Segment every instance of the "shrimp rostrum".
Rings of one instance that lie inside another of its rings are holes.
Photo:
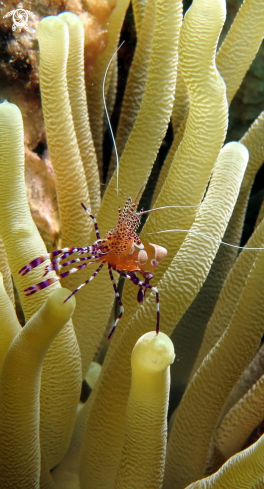
[[[157,314],[156,327],[156,333],[159,333],[160,314],[159,309],[159,294],[157,288],[152,286],[149,282],[153,278],[155,269],[168,252],[165,248],[155,244],[142,242],[136,231],[140,225],[142,212],[135,212],[136,203],[128,198],[123,209],[118,208],[118,221],[116,227],[107,232],[105,237],[101,239],[95,217],[91,215],[83,203],[81,205],[93,221],[97,240],[92,245],[85,247],[78,247],[64,248],[43,255],[33,260],[19,271],[23,276],[47,260],[51,260],[44,270],[44,276],[53,271],[59,272],[58,274],[26,289],[25,294],[29,296],[51,285],[56,281],[95,263],[99,265],[92,275],[69,295],[64,302],[68,300],[84,286],[93,280],[106,263],[116,298],[120,307],[120,312],[109,334],[108,339],[112,336],[119,321],[124,313],[124,309],[112,271],[116,271],[120,276],[130,280],[139,288],[137,298],[138,302],[142,304],[147,289],[153,290],[156,295],[156,310]],[[78,263],[78,265],[64,271],[65,267],[71,266]],[[137,276],[137,271],[144,277],[142,281]],[[78,254],[78,258],[67,259],[74,254]]]

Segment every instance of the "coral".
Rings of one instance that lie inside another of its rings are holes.
[[[105,354],[105,338],[113,324],[113,290],[104,270],[76,295],[76,299],[63,302],[74,288],[87,278],[87,269],[71,275],[63,282],[69,290],[61,289],[59,281],[31,296],[25,296],[24,289],[40,281],[45,267],[42,263],[24,276],[17,273],[22,267],[47,251],[30,213],[24,178],[24,138],[22,116],[17,106],[6,101],[0,105],[0,265],[3,276],[0,281],[0,488],[81,489],[93,488],[182,489],[188,487],[259,488],[263,477],[263,436],[251,446],[240,452],[249,434],[263,418],[260,390],[263,382],[260,354],[256,355],[263,334],[264,294],[263,264],[264,226],[261,216],[245,249],[237,257],[237,250],[220,242],[239,245],[249,194],[255,175],[263,160],[263,113],[239,142],[224,143],[227,131],[228,107],[260,45],[264,24],[264,0],[245,0],[220,50],[217,46],[225,18],[225,0],[195,0],[182,20],[182,0],[133,0],[138,41],[127,84],[117,137],[120,160],[118,182],[120,192],[116,191],[117,176],[112,165],[113,176],[101,202],[98,167],[101,163],[103,131],[102,81],[108,61],[115,50],[128,1],[98,3],[89,0],[82,5],[105,22],[109,15],[109,43],[96,59],[93,71],[86,75],[88,100],[86,104],[83,14],[77,1],[62,4],[77,8],[78,16],[70,12],[46,17],[39,23],[40,86],[47,141],[55,177],[63,247],[85,246],[95,241],[93,223],[82,210],[81,201],[94,213],[102,237],[117,224],[117,206],[122,207],[129,196],[133,199],[145,185],[172,116],[174,136],[170,152],[158,182],[154,207],[162,208],[151,213],[140,235],[145,242],[153,241],[169,250],[167,256],[157,267],[153,281],[160,294],[161,333],[156,337],[155,292],[148,293],[142,305],[137,307],[135,285],[127,280],[121,296],[125,311]],[[184,393],[178,407],[172,394],[171,404],[176,410],[171,418],[169,438],[167,443],[167,419],[171,364],[176,348],[176,361],[172,369],[172,392],[181,389]],[[107,102],[111,111],[115,95],[116,67],[113,60],[106,82]],[[47,192],[51,202],[54,189],[54,176],[50,172],[39,194],[42,215],[47,211],[41,195]],[[22,328],[15,313],[12,275],[27,324]],[[93,391],[84,405],[80,405],[81,381],[88,380]],[[60,2],[51,2],[47,12],[58,14]],[[248,375],[253,357],[258,375]],[[38,156],[31,151],[30,158],[42,170]],[[92,360],[103,359],[102,368]],[[246,389],[240,380],[248,376]],[[239,423],[244,423],[244,430],[239,430]]]
[[[62,12],[66,11],[78,14],[81,18],[83,22],[85,31],[85,61],[89,67],[88,76],[92,74],[95,61],[99,53],[105,49],[107,42],[107,30],[106,26],[110,15],[115,5],[115,0],[110,1],[102,0],[87,0],[83,1],[77,0],[55,0],[46,2],[36,1],[32,4],[31,0],[25,0],[22,4],[23,9],[28,9],[31,13],[28,17],[28,29],[17,30],[12,33],[12,16],[2,19],[7,13],[18,7],[18,2],[11,0],[0,5],[2,54],[1,73],[1,90],[12,95],[15,86],[19,85],[20,93],[23,88],[37,93],[39,80],[38,71],[37,32],[38,25],[41,19],[49,15],[56,15]],[[12,80],[11,89],[9,86]],[[22,71],[24,76],[20,76]]]

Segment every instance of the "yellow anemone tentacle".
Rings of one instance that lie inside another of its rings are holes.
[[[183,78],[180,67],[178,69],[176,85],[175,96],[171,120],[174,136],[173,141],[171,145],[165,160],[162,166],[155,188],[152,198],[153,208],[164,183],[167,177],[168,173],[176,152],[183,137],[188,115],[189,107],[189,99],[188,90]]]
[[[264,23],[264,0],[244,0],[234,21],[226,37],[217,54],[216,60],[218,69],[225,81],[227,88],[227,95],[228,103],[230,104],[240,85],[256,54],[263,39]]]
[[[14,292],[14,290],[11,273],[6,254],[3,242],[0,235],[0,268],[1,272],[3,275],[4,286],[9,297],[14,306],[15,303]]]
[[[100,205],[101,193],[98,168],[94,145],[91,132],[86,97],[86,92],[84,80],[84,28],[81,19],[76,15],[69,12],[64,12],[57,17],[67,23],[69,34],[69,51],[67,63],[67,84],[69,95],[72,116],[81,158],[83,165],[87,182],[90,202],[89,210],[96,216]],[[88,201],[85,205],[89,205]]]
[[[193,370],[193,375],[199,367],[203,360],[220,338],[224,332],[227,326],[230,322],[234,311],[234,305],[238,303],[239,298],[251,269],[257,256],[258,251],[245,249],[241,253],[229,274],[220,294],[212,315],[208,323],[200,350],[199,351]],[[262,221],[246,245],[249,247],[261,247],[264,240],[264,221]]]
[[[63,302],[70,291],[59,288],[52,292],[47,301],[42,307],[28,322],[25,327],[20,330],[9,349],[4,362],[0,376],[0,436],[1,440],[0,451],[0,485],[2,489],[15,488],[27,489],[31,487],[38,487],[40,474],[42,442],[40,430],[40,405],[39,401],[41,381],[41,375],[44,358],[50,345],[56,336],[69,320],[73,313],[75,305],[74,297],[65,304]]]
[[[139,34],[144,16],[147,0],[132,0],[133,12],[136,30],[137,32],[137,34]]]
[[[44,290],[42,294],[37,294],[33,299],[25,296],[24,289],[29,286],[40,281],[43,273],[43,266],[41,266],[23,278],[18,272],[23,266],[36,257],[47,253],[46,248],[39,234],[31,215],[27,199],[24,175],[24,137],[22,117],[19,108],[15,105],[5,101],[0,106],[0,162],[1,170],[0,193],[0,233],[5,249],[10,269],[14,279],[15,284],[19,294],[26,320],[30,318],[39,308],[43,303],[49,294],[51,290]],[[54,284],[52,288],[58,287],[58,284]]]
[[[187,382],[191,372],[191,378],[201,361],[200,353],[194,365],[194,361],[204,333],[205,327],[210,328],[205,332],[204,343],[212,333],[212,322],[208,322],[215,306],[216,301],[222,288],[227,276],[237,257],[238,250],[234,248],[232,249],[226,246],[221,246],[218,252],[206,281],[202,289],[179,324],[173,335],[173,341],[176,345],[180,345],[182,358],[181,368],[176,368],[173,377],[174,384],[182,385],[182,390]],[[264,157],[264,148],[262,142],[264,135],[264,116],[262,112],[241,140],[241,141],[247,148],[249,152],[249,160],[240,189],[239,195],[223,239],[224,241],[235,245],[239,245],[248,201],[253,182],[257,172],[262,164]],[[254,255],[250,252],[249,259],[254,259]],[[223,311],[227,312],[227,308],[223,307]],[[210,339],[211,348],[213,345]]]
[[[40,63],[40,80],[43,108],[48,145],[56,177],[56,188],[58,197],[62,235],[62,245],[67,247],[76,246],[87,246],[89,238],[94,232],[93,222],[84,212],[81,206],[82,201],[89,208],[90,203],[87,184],[78,146],[72,115],[66,77],[69,45],[69,37],[68,27],[61,17],[50,16],[43,19],[39,25]],[[90,290],[86,288],[81,290],[77,297],[77,305],[74,315],[73,321],[82,357],[84,356],[89,344],[89,336],[86,329],[93,326],[88,322],[89,314],[89,302]],[[65,278],[63,284],[73,291],[80,283],[85,281],[87,277],[87,268]],[[86,372],[87,365],[83,364],[83,378]],[[70,41],[75,42],[72,35]]]
[[[18,321],[17,317],[15,313],[14,307],[5,289],[3,282],[3,277],[1,272],[0,274],[0,322],[1,326],[0,331],[0,372],[7,352],[10,345],[17,334],[21,331],[21,327]]]
[[[264,448],[264,434],[256,443],[255,443],[245,450],[230,458],[219,470],[219,471],[212,475],[189,485],[185,489],[263,489],[263,470]]]
[[[214,443],[224,456],[226,460],[233,455],[240,451],[251,434],[254,430],[262,421],[264,417],[264,374],[258,380],[239,401],[235,404],[221,421],[214,438]]]
[[[187,388],[176,414],[168,445],[167,460],[164,479],[164,489],[170,488],[174,484],[183,489],[189,483],[202,477],[211,438],[224,403],[234,384],[257,350],[263,333],[264,309],[263,297],[264,291],[264,277],[262,272],[264,264],[264,252],[260,250],[248,275],[229,325],[215,346],[204,360],[196,374]],[[196,444],[194,444],[186,440],[192,440],[195,436]],[[235,350],[237,355],[232,355]]]
[[[18,291],[25,316],[27,321],[39,309],[52,290],[59,287],[59,282],[30,297],[25,297],[24,289],[29,286],[40,281],[43,274],[44,266],[39,266],[23,277],[18,272],[22,267],[34,258],[48,253],[33,221],[27,201],[24,177],[24,149],[22,117],[18,107],[5,101],[0,106],[0,161],[2,178],[0,184],[0,233],[3,240],[11,271]],[[70,321],[56,339],[49,350],[44,362],[40,396],[41,404],[41,429],[43,446],[49,468],[53,468],[67,448],[74,424],[74,416],[79,395],[80,385],[80,354],[72,324]],[[62,411],[57,410],[58,398],[63,406]]]
[[[128,399],[123,449],[115,483],[115,489],[131,488],[142,489],[148,488],[161,489],[162,485],[164,470],[167,433],[167,416],[170,382],[170,365],[174,360],[175,355],[172,342],[165,334],[161,333],[157,336],[155,330],[142,336],[137,342],[132,352],[131,359],[132,376],[130,393]]]
[[[62,240],[65,246],[76,246],[76,240],[79,240],[78,247],[87,244],[87,238],[92,228],[91,220],[85,219],[80,203],[84,202],[89,209],[88,190],[73,123],[66,76],[67,72],[67,61],[69,49],[69,34],[67,25],[60,17],[50,16],[45,18],[40,22],[38,30],[40,50],[40,80],[41,92],[48,146],[56,177],[56,187],[59,205],[62,234]]]

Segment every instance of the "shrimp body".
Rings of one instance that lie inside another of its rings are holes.
[[[116,268],[122,270],[140,272],[144,277],[147,275],[152,278],[154,274],[155,268],[166,255],[168,251],[164,248],[154,244],[141,242],[140,245],[136,244],[132,241],[127,249],[125,253],[119,254],[112,251],[103,259],[110,264],[112,268]]]
[[[85,247],[80,247],[64,248],[42,256],[35,259],[21,269],[19,273],[25,275],[31,270],[47,260],[51,258],[51,263],[47,265],[44,272],[44,276],[53,270],[61,272],[56,276],[48,278],[37,284],[29,287],[25,289],[26,295],[31,295],[47,287],[56,281],[78,271],[94,263],[101,263],[95,271],[86,281],[78,286],[67,298],[65,302],[81,288],[92,280],[99,272],[105,264],[108,264],[109,274],[120,309],[120,313],[116,320],[114,325],[109,334],[108,339],[112,336],[118,322],[122,317],[124,310],[120,296],[113,275],[112,270],[118,272],[121,276],[130,280],[135,284],[139,286],[138,297],[138,302],[142,303],[147,289],[153,290],[156,294],[156,307],[157,315],[156,332],[159,333],[159,296],[157,288],[153,287],[149,283],[154,274],[155,269],[167,253],[167,249],[155,244],[142,242],[136,232],[141,222],[141,216],[135,211],[136,203],[130,198],[128,198],[123,209],[118,210],[118,221],[116,227],[107,232],[102,240],[100,236],[96,220],[88,211],[84,204],[80,204],[92,219],[94,223],[95,232],[97,239],[92,245]],[[62,272],[61,269],[75,263],[81,263],[75,267]],[[67,261],[63,261],[69,256],[76,253],[78,257]],[[136,272],[139,272],[144,278],[143,282],[137,277]]]
[[[149,279],[153,277],[155,269],[162,260],[167,255],[167,250],[160,246],[150,243],[146,243],[142,242],[136,232],[141,220],[139,215],[135,211],[135,204],[130,197],[127,201],[123,210],[119,209],[119,216],[117,226],[106,233],[105,238],[94,243],[94,245],[99,245],[103,253],[107,253],[102,257],[102,261],[107,262],[113,268],[118,270],[140,272],[144,277]]]
[[[167,250],[160,246],[150,243],[139,242],[141,244],[136,244],[132,239],[128,246],[122,252],[114,250],[116,248],[110,248],[110,244],[108,245],[106,240],[104,245],[98,249],[106,254],[98,260],[110,265],[114,269],[129,271],[139,272],[146,278],[152,278],[154,274],[155,269],[162,260],[167,255]],[[98,242],[95,242],[93,246],[98,246]]]

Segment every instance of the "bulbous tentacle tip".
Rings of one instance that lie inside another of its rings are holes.
[[[172,342],[169,337],[165,334],[161,332],[157,335],[156,331],[152,331],[147,333],[140,337],[135,346],[133,350],[131,359],[133,364],[137,364],[140,368],[150,372],[157,372],[161,371],[165,369],[174,361],[175,357],[174,347]]]
[[[74,30],[77,28],[79,28],[79,29],[83,27],[83,24],[81,18],[77,15],[71,12],[63,12],[59,14],[58,17],[64,21],[65,21],[68,26],[68,28]]]
[[[11,115],[12,112],[17,115],[21,116],[21,113],[17,105],[10,102],[7,101],[9,100],[4,99],[4,100],[0,102],[0,110],[3,111],[9,111]]]
[[[48,308],[50,307],[55,310],[60,314],[66,315],[71,317],[74,311],[76,304],[76,302],[75,297],[68,297],[71,295],[71,291],[65,288],[58,288],[54,290],[53,290],[49,296],[47,300],[46,305]],[[70,299],[68,300],[66,302],[66,299]]]
[[[58,29],[62,26],[66,28],[65,22],[58,16],[50,15],[45,17],[40,21],[39,26],[39,28],[38,26],[39,31],[44,31],[47,36],[50,33],[54,33],[54,30]]]

